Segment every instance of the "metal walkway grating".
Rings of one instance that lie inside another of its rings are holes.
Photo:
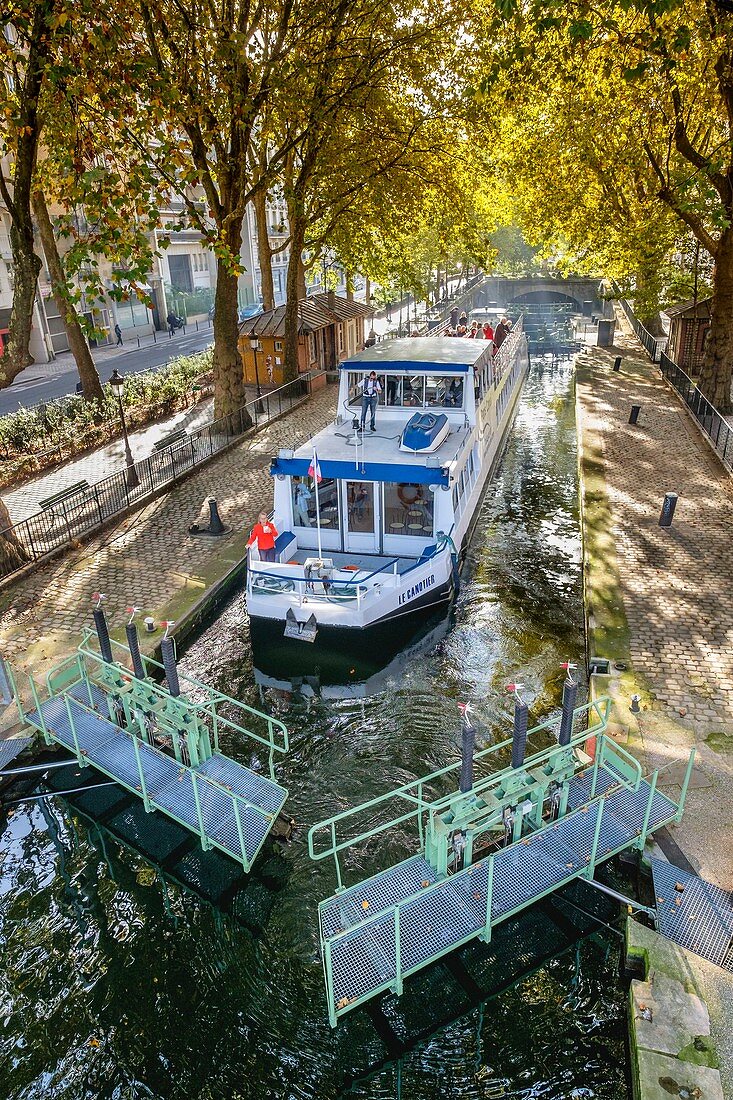
[[[56,696],[44,701],[39,710],[27,715],[27,722],[42,731],[44,723],[50,735],[74,753],[76,748],[69,716],[70,710],[79,749],[88,762],[142,798],[146,792],[151,805],[201,835],[201,825],[195,800],[198,795],[204,837],[210,843],[242,863],[242,842],[248,864],[254,860],[286,799],[288,792],[277,784],[218,754],[197,769],[190,769],[181,765],[172,757],[136,738],[99,713],[107,711],[106,693],[93,684],[90,693],[81,682],[67,693],[68,705],[65,696]],[[143,793],[137,760],[139,756],[145,785]],[[236,802],[241,830],[241,841],[234,808]],[[93,704],[96,712],[86,709]]]
[[[681,946],[729,970],[733,970],[733,894],[687,872],[681,870],[663,860],[652,859],[652,872],[656,898],[658,930]]]
[[[12,762],[22,751],[32,743],[33,738],[11,738],[0,741],[0,770]]]
[[[395,905],[399,908],[400,946],[400,975],[407,976],[464,942],[485,932],[489,862],[485,859],[456,874],[438,881],[430,864],[417,855],[323,902],[319,908],[322,940],[329,945],[330,979],[336,1013],[393,985],[397,975],[395,932]],[[491,923],[496,924],[581,874],[591,861],[598,814],[603,810],[596,857],[596,863],[634,843],[642,828],[651,788],[644,780],[636,791],[617,788],[618,774],[599,768],[598,791],[610,792],[605,800],[579,806],[569,815],[495,854],[493,870]],[[655,793],[648,825],[650,831],[675,817],[678,807],[663,795]],[[579,797],[586,779],[588,793],[591,779],[582,775],[574,793]]]

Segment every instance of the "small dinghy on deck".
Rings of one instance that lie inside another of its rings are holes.
[[[429,453],[437,450],[449,435],[450,429],[448,418],[445,414],[436,415],[431,413],[416,413],[409,421],[403,431],[400,441],[400,449],[414,453]]]

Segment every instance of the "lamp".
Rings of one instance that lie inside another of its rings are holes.
[[[117,399],[122,429],[127,470],[126,475],[126,484],[129,489],[137,488],[140,483],[130,445],[127,430],[122,399],[124,391],[125,380],[115,367],[109,381],[109,385],[112,393]]]
[[[258,371],[257,353],[261,346],[260,342],[254,330],[249,336],[250,347],[253,353],[256,384],[257,403],[256,401],[256,412],[261,415],[264,411],[264,407],[261,398],[261,390]]]

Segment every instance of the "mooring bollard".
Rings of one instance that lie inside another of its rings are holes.
[[[212,497],[208,500],[210,514],[209,531],[210,534],[219,534],[223,533],[225,529],[218,512],[218,504],[216,499]]]
[[[134,674],[137,679],[141,680],[145,679],[145,670],[140,652],[137,631],[137,625],[133,622],[129,622],[126,626],[126,634],[129,648],[132,660]]]
[[[619,356],[615,358],[613,369],[614,372],[619,372],[621,367],[622,357]]]
[[[665,494],[658,526],[665,527],[669,527],[672,523],[678,499],[678,494],[670,492]]]
[[[641,405],[633,405],[632,404],[628,423],[631,425],[636,425],[641,408]]]

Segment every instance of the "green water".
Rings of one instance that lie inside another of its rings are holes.
[[[17,807],[2,833],[0,895],[0,1098],[66,1100],[335,1098],[345,1091],[358,1098],[517,1098],[625,1100],[624,991],[619,980],[619,940],[604,929],[553,959],[555,927],[536,912],[500,928],[492,946],[468,945],[457,960],[475,984],[504,991],[464,1011],[462,986],[447,964],[408,980],[403,999],[384,998],[381,1011],[399,1045],[391,1050],[369,1013],[356,1010],[333,1031],[327,1024],[315,907],[335,886],[331,868],[309,861],[304,828],[281,854],[269,854],[245,886],[225,858],[186,849],[175,865],[165,855],[186,839],[152,817],[145,820],[114,789],[87,796],[82,808],[149,845],[186,889],[153,870],[150,863],[60,799]],[[540,720],[558,705],[563,660],[582,662],[581,582],[571,367],[534,365],[500,476],[486,497],[452,621],[391,671],[369,698],[330,701],[266,691],[263,700],[291,729],[292,750],[278,777],[290,790],[289,811],[298,822],[309,823],[449,762],[459,750],[457,700],[470,701],[484,742],[501,737],[509,710],[504,684],[523,682],[533,718]],[[259,705],[241,599],[236,598],[188,653],[183,666],[231,694]],[[351,858],[348,874],[352,877],[385,863],[407,837],[395,836],[390,846]],[[250,747],[231,744],[228,749],[248,763]]]

